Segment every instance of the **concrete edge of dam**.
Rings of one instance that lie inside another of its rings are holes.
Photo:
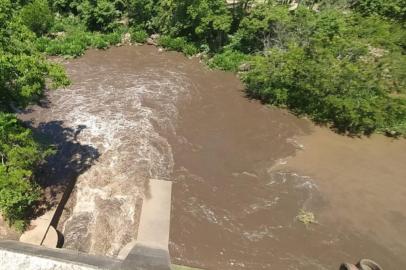
[[[168,248],[169,238],[171,198],[172,183],[169,181],[150,179],[149,184],[148,194],[146,194],[143,202],[137,240],[124,247],[117,258],[113,258],[104,256],[96,256],[72,250],[52,248],[9,240],[0,240],[0,266],[8,270],[30,269],[53,270],[78,270],[99,269],[114,270],[118,269],[129,270],[170,270],[170,257]]]

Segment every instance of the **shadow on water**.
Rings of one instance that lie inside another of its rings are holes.
[[[71,195],[76,183],[78,177],[93,165],[100,155],[98,150],[92,146],[79,143],[77,139],[78,135],[87,127],[84,125],[80,125],[74,128],[70,127],[65,127],[63,121],[49,121],[51,122],[40,123],[34,126],[32,123],[27,123],[32,129],[37,137],[48,145],[52,145],[55,150],[54,154],[48,157],[46,161],[40,169],[37,176],[38,184],[46,191],[44,202],[40,202],[41,207],[36,214],[38,216],[58,204],[57,208],[51,223],[53,227],[57,228],[64,209]],[[63,193],[62,197],[59,196]]]

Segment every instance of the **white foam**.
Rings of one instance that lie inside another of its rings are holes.
[[[135,237],[136,223],[135,215],[137,211],[139,200],[143,195],[143,183],[150,178],[169,179],[174,163],[171,148],[166,138],[161,135],[162,132],[174,132],[178,114],[176,105],[180,98],[187,98],[189,85],[186,79],[181,74],[159,71],[159,74],[150,71],[142,75],[125,74],[121,77],[126,80],[126,87],[114,87],[115,83],[112,78],[100,76],[91,80],[83,81],[78,85],[53,93],[52,118],[61,117],[67,127],[85,126],[76,139],[81,145],[88,145],[98,149],[100,156],[99,160],[88,170],[79,176],[76,186],[76,196],[72,214],[64,225],[67,247],[75,243],[70,243],[69,235],[75,235],[75,230],[84,225],[91,238],[90,253],[100,253],[98,241],[107,235],[100,235],[99,231],[105,228],[109,238],[110,246],[104,253],[108,255],[114,255],[121,249],[122,245],[129,241],[128,237]],[[82,215],[86,215],[91,219],[88,223],[81,226],[69,226],[77,223]],[[111,204],[111,209],[105,207]]]

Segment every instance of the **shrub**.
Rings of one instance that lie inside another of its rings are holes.
[[[23,127],[19,121],[11,114],[0,113],[0,154],[1,158],[0,169],[0,210],[4,217],[12,224],[17,223],[21,223],[25,220],[27,212],[40,195],[39,189],[32,180],[33,170],[45,156],[40,147],[35,141],[30,130]]]
[[[370,15],[374,14],[384,16],[391,19],[399,20],[404,22],[406,19],[406,4],[404,0],[359,0],[354,2],[354,8],[365,15]]]
[[[297,113],[307,115],[316,121],[330,124],[340,132],[359,133],[371,133],[375,131],[387,132],[391,134],[405,134],[406,118],[405,97],[401,93],[405,91],[406,79],[404,75],[406,63],[404,36],[406,32],[395,22],[390,22],[377,15],[365,17],[353,12],[343,12],[326,7],[317,13],[300,5],[294,12],[289,12],[286,6],[274,4],[262,4],[254,7],[249,14],[241,21],[239,29],[233,37],[225,52],[215,56],[211,61],[211,65],[226,69],[235,69],[240,57],[244,57],[239,52],[263,55],[251,59],[252,69],[243,76],[249,95],[259,99],[266,103],[288,108]]]
[[[121,42],[122,41],[122,37],[125,32],[125,29],[120,28],[116,28],[114,32],[106,34],[103,34],[103,37],[106,42],[108,42],[109,45],[115,45]]]
[[[197,53],[198,53],[198,49],[193,44],[189,43],[188,43],[186,39],[181,37],[173,38],[169,36],[161,36],[158,41],[159,45],[166,48],[177,51],[182,52],[187,55],[193,55]]]
[[[230,11],[227,7],[225,0],[195,0],[193,1],[159,1],[157,8],[157,14],[153,21],[156,29],[167,35],[181,37],[187,37],[188,40],[198,43],[206,43],[213,49],[217,49],[226,42],[227,34],[230,30],[232,19]]]
[[[113,2],[106,0],[102,0],[96,1],[86,0],[81,3],[78,7],[79,14],[87,26],[89,30],[94,31],[110,31],[117,27],[117,21],[121,15],[121,11],[117,10]]]
[[[17,107],[23,107],[30,103],[39,99],[42,95],[48,80],[56,87],[65,85],[69,83],[62,67],[56,64],[47,62],[44,56],[37,51],[37,47],[47,47],[47,39],[40,39],[35,47],[35,34],[21,24],[21,20],[17,16],[18,10],[12,8],[18,5],[7,0],[0,0],[0,112],[0,212],[9,222],[21,230],[25,228],[27,215],[40,195],[39,187],[35,184],[34,174],[36,169],[47,155],[51,153],[42,147],[35,139],[30,129],[25,128],[21,122],[13,115],[8,112]],[[38,5],[44,5],[39,1],[35,1],[23,8],[21,15],[36,14]]]
[[[141,29],[135,28],[134,28],[130,30],[131,36],[131,41],[134,42],[141,43],[145,43],[148,37],[148,35],[146,31]]]
[[[79,31],[67,32],[63,37],[50,40],[45,52],[50,55],[76,56],[81,56],[92,43],[91,35],[90,37],[86,32]]]
[[[233,71],[238,71],[238,67],[244,62],[248,60],[250,58],[249,55],[236,51],[228,50],[225,51],[219,54],[214,55],[214,57],[210,59],[208,63],[211,68],[216,68],[224,70]]]
[[[272,49],[267,56],[258,58],[252,64],[253,68],[244,77],[248,93],[253,97],[258,98],[267,103],[279,106],[286,106],[298,114],[304,114],[308,115],[317,122],[330,123],[338,132],[361,133],[367,134],[377,131],[394,132],[398,134],[406,124],[406,108],[404,99],[395,100],[389,96],[382,82],[382,71],[371,64],[366,64],[361,57],[356,61],[349,59],[339,59],[329,52],[319,48],[315,54],[309,54],[307,49],[292,45],[288,50]]]
[[[54,17],[52,12],[50,9],[46,0],[35,0],[35,1],[25,6],[21,11],[21,17],[23,22],[27,27],[38,35],[38,36],[47,33],[51,27],[53,23]]]
[[[49,2],[52,8],[55,12],[58,12],[64,14],[71,13],[76,14],[78,13],[77,8],[80,4],[81,0],[49,0]]]
[[[152,18],[156,15],[156,11],[155,7],[156,5],[156,1],[154,0],[128,0],[127,2],[127,6],[128,16],[130,20],[131,25],[134,25],[141,26],[146,29],[151,28]]]
[[[54,38],[44,37],[37,39],[36,46],[42,51],[50,55],[61,55],[67,57],[76,57],[81,55],[90,47],[101,49],[107,48],[111,45],[117,44],[121,42],[121,37],[125,30],[124,28],[116,28],[114,32],[109,33],[91,32],[87,31],[86,26],[74,17],[68,17],[66,18],[58,19],[52,29],[55,32],[61,32],[64,34],[59,35]]]
[[[108,48],[110,44],[106,41],[102,35],[98,34],[93,34],[95,35],[91,36],[91,43],[90,45],[95,48],[100,49],[104,49]]]

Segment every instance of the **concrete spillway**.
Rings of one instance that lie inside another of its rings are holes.
[[[64,249],[57,249],[47,248],[43,246],[13,241],[0,241],[0,269],[17,270],[23,269],[30,270],[83,270],[94,269],[153,270],[170,270],[170,261],[168,248],[170,221],[171,197],[171,189],[172,183],[168,181],[158,180],[153,179],[149,181],[148,188],[148,194],[144,199],[138,233],[137,240],[125,247],[120,254],[118,259],[108,257],[91,255],[75,251]]]

